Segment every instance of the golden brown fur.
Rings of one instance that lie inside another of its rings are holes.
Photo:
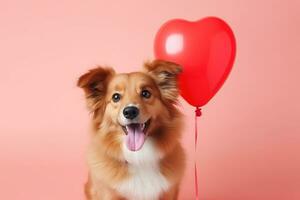
[[[122,181],[130,178],[133,174],[128,170],[131,164],[126,161],[122,148],[122,140],[124,133],[118,121],[118,117],[123,107],[130,103],[138,104],[142,118],[151,117],[151,123],[148,131],[148,138],[152,138],[158,151],[161,152],[162,156],[159,162],[159,168],[162,175],[167,179],[170,184],[169,189],[160,194],[159,200],[176,200],[180,181],[183,175],[185,158],[184,153],[179,141],[181,135],[182,125],[181,114],[176,107],[177,97],[178,97],[177,76],[182,69],[176,64],[159,60],[156,60],[145,64],[144,72],[136,72],[124,74],[116,74],[113,69],[109,68],[98,67],[81,76],[78,81],[78,86],[84,90],[86,97],[88,107],[92,114],[93,133],[89,147],[88,155],[89,177],[88,182],[85,187],[86,198],[89,200],[140,200],[138,199],[127,199],[118,192],[115,188]],[[152,96],[148,99],[141,98],[140,92],[145,88],[151,92]],[[122,99],[117,103],[113,102],[111,98],[116,91],[122,95]]]

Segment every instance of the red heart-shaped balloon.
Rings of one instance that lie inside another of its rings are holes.
[[[193,106],[200,107],[206,104],[215,94],[223,84],[230,72],[235,58],[236,45],[234,35],[229,26],[221,19],[214,17],[208,17],[195,22],[190,22],[185,20],[177,19],[166,22],[159,30],[156,36],[154,46],[155,58],[174,62],[183,66],[183,71],[179,78],[179,82],[181,94],[186,101]]]

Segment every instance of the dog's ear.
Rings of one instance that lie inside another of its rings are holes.
[[[175,103],[177,100],[179,94],[178,83],[178,76],[181,72],[182,70],[181,66],[175,63],[170,62],[161,60],[155,60],[151,62],[146,62],[144,66],[145,66],[146,71],[155,81],[159,89],[163,99],[171,103]]]
[[[93,112],[97,109],[99,109],[104,100],[109,80],[114,76],[115,72],[112,68],[108,68],[98,67],[88,71],[88,72],[84,74],[78,79],[77,86],[83,89],[85,93],[87,101],[88,108]]]

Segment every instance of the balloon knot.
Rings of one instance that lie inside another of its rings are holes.
[[[202,115],[201,108],[200,107],[196,107],[195,113],[197,117],[200,117]]]

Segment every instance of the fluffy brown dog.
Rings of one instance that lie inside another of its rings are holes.
[[[150,63],[146,63],[143,72],[116,74],[113,69],[109,68],[98,67],[81,76],[78,81],[78,86],[84,90],[88,107],[93,115],[93,132],[88,153],[89,179],[86,185],[86,195],[88,200],[177,200],[178,189],[184,170],[184,152],[179,142],[182,129],[182,116],[176,107],[178,95],[177,77],[182,68],[176,64],[159,60],[156,60]]]

